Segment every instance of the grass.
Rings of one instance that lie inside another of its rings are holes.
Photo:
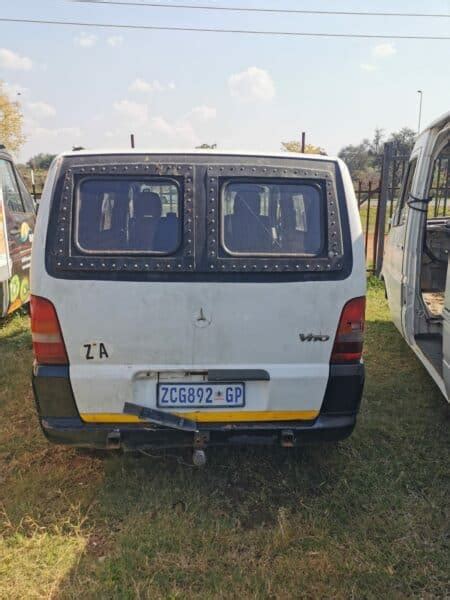
[[[372,198],[370,208],[368,206],[368,202],[366,201],[360,206],[359,210],[363,231],[364,232],[368,231],[369,235],[373,235],[375,232],[378,207],[378,202]],[[431,203],[428,207],[428,218],[430,219],[444,217],[449,217],[450,204],[447,206],[441,197],[437,207],[435,203]],[[390,219],[395,216],[395,203],[393,207],[389,201],[386,208],[385,227],[386,234],[388,233],[390,226]]]
[[[0,538],[0,598],[143,598],[399,598],[444,598],[449,594],[448,561],[448,415],[445,401],[391,324],[381,286],[372,281],[369,291],[367,343],[366,348],[367,381],[360,419],[352,438],[340,444],[314,446],[299,450],[211,450],[206,468],[200,471],[179,463],[181,454],[138,458],[126,455],[93,455],[49,445],[41,434],[35,414],[29,381],[31,354],[27,317],[15,315],[0,328],[0,497],[2,534]]]

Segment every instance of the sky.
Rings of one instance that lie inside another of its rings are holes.
[[[253,36],[230,34],[154,31],[44,25],[0,22],[0,76],[12,98],[21,101],[27,140],[17,159],[24,160],[39,152],[58,153],[79,145],[88,148],[129,148],[129,135],[134,132],[137,148],[179,149],[192,148],[202,143],[216,143],[219,149],[279,151],[282,141],[298,139],[305,130],[307,143],[322,146],[331,156],[345,145],[357,143],[380,127],[388,133],[405,126],[418,129],[418,89],[423,90],[422,126],[450,109],[450,41],[398,40]],[[450,19],[311,15],[282,15],[80,4],[62,0],[0,0],[0,17],[111,23],[340,33],[450,35]],[[183,0],[183,4],[363,11],[450,13],[450,0],[231,0]],[[168,3],[182,0],[160,0]]]

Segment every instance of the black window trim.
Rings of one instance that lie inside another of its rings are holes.
[[[182,189],[180,183],[177,179],[170,177],[160,177],[153,175],[136,175],[130,174],[125,176],[120,173],[120,178],[122,181],[126,179],[133,181],[139,179],[141,181],[152,181],[159,184],[169,183],[173,185],[177,188],[178,196],[177,200],[179,217],[178,229],[179,235],[178,242],[176,247],[172,252],[141,250],[128,250],[124,249],[112,250],[90,250],[83,247],[79,241],[80,186],[86,181],[93,180],[97,181],[101,180],[110,181],[116,177],[118,178],[117,173],[115,176],[109,175],[88,175],[77,180],[74,191],[75,199],[74,197],[73,220],[74,224],[73,231],[73,243],[77,250],[85,255],[92,256],[143,256],[166,257],[172,257],[176,255],[182,245],[184,236],[183,227],[183,214]]]
[[[223,211],[225,190],[230,184],[247,183],[251,183],[257,185],[269,185],[273,184],[288,185],[298,184],[316,189],[319,193],[320,197],[320,219],[322,228],[322,233],[326,232],[327,226],[327,222],[325,216],[324,205],[326,201],[326,193],[323,187],[319,183],[314,182],[307,178],[291,178],[291,179],[275,177],[235,177],[233,178],[223,179],[220,184],[219,196],[220,200],[219,212],[220,216],[220,243],[223,249],[230,257],[241,258],[269,259],[273,258],[277,259],[292,258],[316,258],[322,256],[325,250],[325,235],[322,236],[322,243],[319,251],[315,253],[261,252],[234,252],[227,248],[225,241],[224,220],[225,215]]]
[[[207,236],[207,249],[208,267],[211,271],[232,272],[328,272],[339,271],[345,268],[344,237],[341,221],[340,201],[337,191],[337,165],[331,160],[329,163],[321,163],[316,169],[293,167],[272,167],[268,165],[246,164],[232,164],[208,166],[206,181],[207,196],[206,200],[207,216],[206,220]],[[232,256],[223,249],[221,243],[221,231],[217,232],[217,228],[221,229],[221,207],[222,201],[221,190],[224,182],[244,179],[261,181],[261,179],[288,181],[296,180],[307,181],[323,186],[326,202],[324,218],[326,222],[324,248],[321,255],[313,256],[272,255]]]
[[[450,140],[448,130],[445,130],[440,133],[435,141],[431,156],[430,167],[427,173],[426,188],[426,197],[430,197],[434,187],[432,186],[433,182],[435,166],[438,159],[441,158],[441,154],[446,148],[448,145],[450,148]],[[449,194],[448,181],[449,175],[447,174],[446,185],[443,189]],[[448,219],[450,217],[444,215],[441,217],[429,217],[427,213],[427,220],[434,218],[444,218]],[[447,159],[448,161],[447,169],[450,169],[450,154]],[[444,207],[448,206],[448,196],[447,198],[447,202],[444,201]],[[438,192],[440,188],[434,188]]]
[[[106,162],[102,156],[102,161],[90,162],[79,165],[61,167],[53,194],[52,214],[47,233],[46,259],[49,272],[58,273],[64,276],[71,272],[120,273],[173,272],[194,271],[195,261],[193,226],[194,219],[193,200],[193,166],[185,163],[174,163],[168,164],[140,162]],[[121,252],[110,256],[104,252],[92,254],[81,253],[74,243],[73,229],[75,217],[75,191],[78,181],[88,176],[92,178],[115,175],[123,177],[129,176],[136,178],[145,177],[165,180],[173,178],[180,183],[180,203],[182,207],[182,230],[185,234],[176,254],[170,255],[150,254],[140,251],[134,254],[125,254]]]
[[[392,223],[392,227],[397,227],[402,226],[406,223],[406,219],[402,219],[403,212],[407,209],[407,200],[406,196],[411,190],[415,175],[418,163],[418,156],[414,155],[409,160],[404,179],[402,187],[401,194],[396,212]],[[411,171],[412,171],[411,184],[407,192],[407,187]]]
[[[284,157],[265,157],[228,155],[212,156],[185,154],[176,155],[169,153],[132,155],[125,153],[117,155],[72,156],[65,158],[58,164],[52,193],[46,239],[45,267],[48,274],[56,279],[79,280],[156,282],[227,282],[280,283],[285,282],[346,280],[353,268],[353,250],[345,190],[338,161],[331,159],[326,161],[313,158],[294,159],[288,154]],[[335,238],[328,227],[328,242],[334,243],[338,253],[318,259],[302,258],[246,260],[227,256],[225,260],[213,261],[210,252],[211,235],[216,227],[216,200],[209,187],[216,176],[252,175],[256,174],[274,176],[325,180],[326,188],[328,217],[335,211]],[[177,257],[129,256],[125,257],[91,256],[81,255],[71,242],[72,232],[73,185],[75,178],[90,174],[119,174],[172,176],[180,179],[183,191],[184,221],[184,241]]]

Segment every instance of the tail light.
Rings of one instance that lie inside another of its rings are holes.
[[[363,346],[365,311],[365,297],[359,297],[351,300],[344,306],[337,331],[330,363],[352,363],[359,362],[361,358]]]
[[[32,334],[33,350],[36,361],[40,364],[68,364],[68,359],[60,326],[56,311],[52,303],[47,299],[37,296],[32,295],[30,299],[31,317],[31,330]]]

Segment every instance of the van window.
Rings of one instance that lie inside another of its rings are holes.
[[[176,251],[181,241],[180,214],[180,196],[177,182],[169,180],[128,179],[120,178],[92,179],[82,180],[77,189],[76,221],[76,243],[82,251],[90,253],[121,253],[170,254]]]
[[[428,217],[443,217],[448,218],[450,214],[450,141],[442,149],[434,161],[428,194],[433,200],[429,203]]]
[[[14,213],[25,212],[18,186],[11,163],[5,159],[0,159],[0,182],[2,187],[4,202],[9,210]]]
[[[409,195],[411,191],[412,184],[417,164],[417,158],[415,158],[409,163],[407,173],[405,179],[397,214],[394,220],[393,226],[398,226],[402,225],[406,222],[406,218]]]
[[[266,182],[236,182],[225,184],[222,193],[222,245],[227,252],[234,255],[273,255],[316,256],[322,252],[324,244],[324,224],[323,213],[324,199],[321,187],[312,183]]]
[[[31,213],[35,213],[35,206],[34,201],[32,197],[28,191],[22,179],[21,178],[20,174],[17,174],[17,178],[20,191],[25,210],[25,212]]]

